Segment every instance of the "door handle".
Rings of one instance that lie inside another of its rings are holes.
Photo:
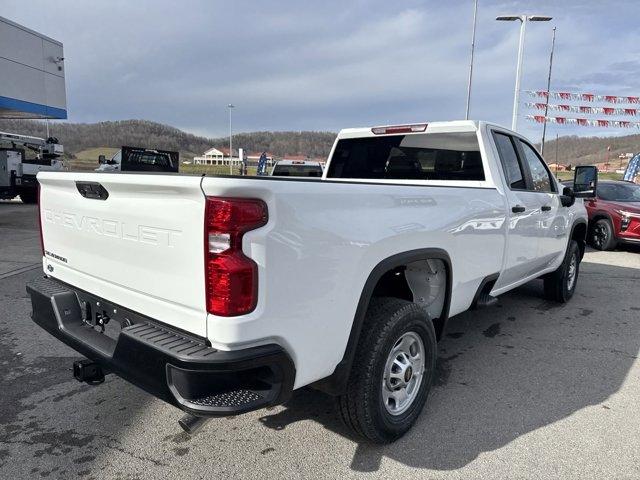
[[[513,213],[521,213],[525,211],[525,207],[521,205],[515,205],[517,206],[513,206],[511,210],[512,210]]]
[[[550,211],[552,207],[548,205],[544,205],[546,206],[542,206],[541,209],[543,211]]]

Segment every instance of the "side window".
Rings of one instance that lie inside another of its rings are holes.
[[[535,150],[529,145],[523,141],[519,140],[521,146],[524,154],[525,159],[529,167],[532,179],[532,186],[534,191],[545,192],[554,192],[553,183],[549,173],[542,160]]]
[[[495,131],[493,134],[500,158],[505,174],[508,183],[511,189],[517,189],[521,190],[526,189],[526,185],[523,174],[514,145],[510,136]]]

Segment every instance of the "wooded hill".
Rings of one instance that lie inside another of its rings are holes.
[[[64,146],[66,155],[71,158],[80,152],[98,147],[113,147],[118,148],[124,145],[179,151],[182,159],[189,159],[212,147],[228,147],[229,142],[228,137],[212,139],[190,134],[173,127],[145,120],[127,120],[103,122],[93,124],[50,122],[50,135],[56,137]],[[241,147],[248,152],[257,152],[266,151],[281,157],[288,154],[295,155],[307,155],[311,157],[326,157],[335,139],[335,133],[328,132],[303,131],[299,132],[285,131],[283,132],[255,132],[234,134],[234,148]],[[29,120],[0,120],[0,131],[40,137],[46,137],[45,122]]]
[[[632,153],[635,154],[640,152],[640,134],[631,135],[616,137],[589,137],[565,136],[558,139],[557,151],[558,163],[565,165],[588,165],[610,161],[611,165],[617,168],[619,162],[618,158],[620,154]],[[545,142],[545,149],[544,156],[547,163],[556,163],[556,141],[554,140]]]
[[[80,152],[99,147],[107,147],[118,148],[123,145],[137,146],[180,151],[182,159],[187,160],[194,156],[199,155],[212,146],[219,147],[228,147],[228,137],[211,139],[187,133],[173,127],[145,120],[126,120],[86,124],[59,122],[50,122],[50,134],[58,138],[64,146],[67,156],[72,158]],[[285,131],[281,132],[262,132],[240,133],[234,135],[234,145],[242,147],[247,151],[267,151],[281,157],[288,154],[305,155],[314,158],[323,158],[328,155],[336,134],[331,132],[300,131],[302,132]],[[568,136],[560,137],[558,142],[557,157],[560,164],[570,165],[600,163],[609,159],[615,166],[619,153],[640,153],[640,134],[617,137],[588,137]],[[0,131],[44,137],[46,132],[44,123],[40,121],[18,120],[0,120]],[[554,139],[547,142],[545,148],[545,157],[548,163],[556,163],[556,143]],[[606,147],[612,147],[608,153]]]

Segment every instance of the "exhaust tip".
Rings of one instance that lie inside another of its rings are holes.
[[[177,422],[183,430],[190,435],[194,435],[211,419],[208,417],[198,417],[187,413]]]

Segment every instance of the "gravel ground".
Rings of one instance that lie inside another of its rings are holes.
[[[378,447],[359,443],[349,436],[335,415],[331,398],[308,389],[297,391],[287,405],[235,417],[212,420],[195,437],[189,437],[177,427],[180,412],[112,375],[102,386],[92,387],[74,381],[69,368],[78,355],[30,322],[30,303],[24,288],[25,281],[39,274],[40,256],[35,207],[13,202],[0,203],[0,478],[172,479],[185,478],[505,478],[640,478],[640,363],[637,358],[640,347],[640,249],[587,253],[582,265],[577,293],[569,304],[561,306],[543,300],[541,282],[533,282],[503,296],[496,308],[461,314],[450,321],[446,338],[440,344],[437,379],[426,409],[411,432],[393,445]]]

